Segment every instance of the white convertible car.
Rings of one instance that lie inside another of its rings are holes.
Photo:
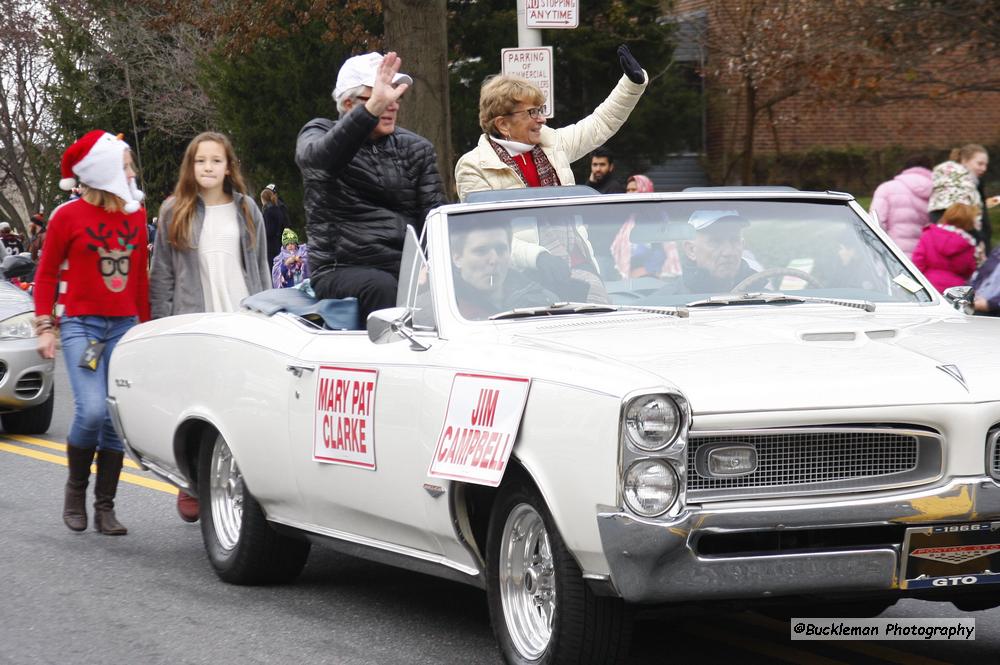
[[[137,326],[119,344],[110,363],[110,407],[127,447],[139,463],[201,499],[201,522],[208,558],[222,579],[240,584],[289,582],[302,570],[312,542],[484,588],[501,653],[509,663],[613,662],[625,654],[631,606],[802,597],[876,613],[905,596],[952,601],[961,609],[1000,604],[994,584],[1000,577],[1000,322],[968,314],[969,288],[939,295],[848,194],[801,192],[785,188],[709,189],[669,194],[598,196],[584,187],[488,193],[431,212],[420,239],[411,228],[405,240],[397,308],[374,312],[360,331],[348,300],[314,303],[293,288],[254,296],[240,313],[175,316]]]

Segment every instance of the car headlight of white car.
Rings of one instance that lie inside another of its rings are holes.
[[[33,323],[34,315],[30,312],[26,312],[21,314],[11,317],[0,322],[0,338],[30,338],[35,336]]]
[[[642,451],[651,452],[664,449],[676,441],[683,424],[682,413],[675,400],[669,396],[661,394],[649,394],[634,398],[625,406],[625,427],[628,438],[633,445]]]
[[[629,508],[637,514],[646,517],[656,517],[666,512],[673,504],[677,498],[679,489],[679,480],[671,465],[664,460],[658,459],[642,459],[633,463],[625,472],[623,482],[624,498]]]

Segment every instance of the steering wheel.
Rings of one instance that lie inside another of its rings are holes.
[[[766,269],[749,276],[742,280],[731,289],[733,293],[746,291],[750,285],[759,282],[766,281],[777,276],[788,276],[798,278],[803,280],[809,285],[815,288],[823,288],[824,285],[816,278],[808,273],[798,269],[783,267]]]

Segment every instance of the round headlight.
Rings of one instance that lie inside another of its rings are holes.
[[[662,460],[647,459],[634,462],[625,473],[623,485],[625,502],[632,511],[645,517],[655,517],[664,513],[673,505],[678,493],[678,478],[671,466]]]
[[[674,400],[665,395],[645,395],[632,400],[628,405],[625,412],[626,433],[633,444],[644,451],[654,451],[663,449],[675,440],[680,429],[682,416],[679,408]]]

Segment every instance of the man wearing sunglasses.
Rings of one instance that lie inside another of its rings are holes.
[[[340,68],[333,94],[340,116],[338,122],[319,117],[306,124],[298,135],[295,158],[303,177],[305,210],[310,251],[311,284],[318,298],[358,297],[360,321],[362,325],[370,312],[395,305],[398,275],[406,225],[413,225],[419,234],[428,210],[446,202],[433,146],[428,140],[395,124],[403,95],[413,82],[411,77],[399,72],[401,61],[395,52],[386,54],[370,53],[350,58]]]

